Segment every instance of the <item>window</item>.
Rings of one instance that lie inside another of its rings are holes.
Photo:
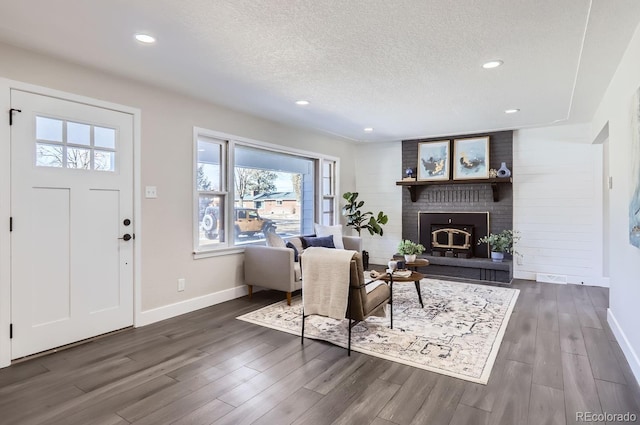
[[[334,223],[335,162],[311,153],[303,152],[201,129],[194,129],[194,189],[194,248],[197,259],[199,254],[207,256],[249,244],[264,243],[266,231],[274,231],[283,237],[313,233],[314,222]]]
[[[233,170],[236,208],[250,208],[257,213],[256,222],[243,226],[236,226],[235,245],[257,242],[264,239],[264,231],[272,229],[284,237],[313,232],[314,214],[314,197],[316,160],[308,157],[291,153],[281,152],[263,146],[247,145],[236,142],[234,149],[235,164]]]
[[[227,142],[202,136],[198,136],[196,144],[196,174],[197,238],[196,246],[197,250],[215,247],[225,243],[226,228],[224,220],[227,202],[227,193],[224,175],[224,160],[226,156]]]
[[[36,116],[36,160],[35,165],[39,167],[47,167],[104,171],[115,171],[116,139],[116,129],[40,116]]]
[[[326,159],[322,161],[322,224],[327,225],[333,225],[335,221],[335,205],[336,201],[335,196],[335,171],[336,161]]]

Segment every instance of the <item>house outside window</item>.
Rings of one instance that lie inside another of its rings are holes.
[[[234,150],[234,183],[236,206],[243,207],[251,206],[258,209],[263,220],[269,220],[276,233],[284,237],[313,232],[315,196],[315,173],[317,160],[300,154],[279,151],[266,147],[236,143]],[[235,241],[236,245],[252,243],[263,238],[265,234],[249,234],[238,232]],[[267,226],[266,221],[262,226]]]

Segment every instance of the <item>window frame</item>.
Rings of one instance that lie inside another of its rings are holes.
[[[229,190],[228,179],[228,162],[229,140],[216,133],[208,130],[195,127],[193,135],[193,161],[192,189],[193,197],[192,201],[193,211],[192,221],[193,241],[193,255],[197,256],[204,253],[222,252],[230,249],[228,230],[229,221],[227,204],[232,195]],[[200,209],[200,196],[203,194],[224,197],[224,203],[225,213],[223,214],[224,220],[222,226],[225,233],[225,241],[217,244],[211,244],[202,246],[200,242],[200,221],[199,217]],[[220,155],[220,190],[202,191],[198,189],[197,181],[198,165],[198,144],[201,139],[209,139],[211,143],[219,144],[221,148]]]
[[[63,170],[72,170],[86,172],[101,172],[119,174],[119,149],[118,142],[119,130],[92,122],[83,122],[76,120],[54,116],[49,114],[43,114],[37,113],[35,116],[36,131],[35,144],[36,153],[33,165],[38,168],[56,169]],[[60,121],[62,125],[61,134],[62,140],[58,141],[57,140],[41,139],[37,137],[37,128],[38,118],[56,121]],[[38,164],[38,153],[39,145],[49,146],[53,146],[61,148],[61,162],[60,166],[55,166]],[[85,144],[72,142],[69,141],[69,136],[68,125],[71,124],[89,126],[89,143]],[[69,167],[69,149],[81,149],[89,151],[89,168],[79,167]],[[114,131],[114,147],[109,147],[97,146],[95,140],[95,128],[102,128]],[[104,169],[96,168],[95,152],[113,154],[112,165],[113,169]]]
[[[323,202],[324,198],[322,191],[323,167],[324,161],[330,161],[334,163],[334,192],[339,189],[339,171],[340,158],[319,153],[257,140],[199,127],[193,127],[193,161],[192,186],[193,198],[192,202],[193,214],[193,254],[195,259],[240,253],[244,252],[245,245],[235,245],[235,237],[232,218],[234,218],[235,198],[234,170],[235,164],[235,150],[236,146],[260,149],[282,154],[299,156],[312,160],[315,165],[314,180],[315,189],[314,202],[314,223],[322,223]],[[199,193],[197,189],[198,137],[203,137],[225,142],[221,160],[221,189],[226,188],[225,195],[224,228],[226,232],[225,243],[200,247],[199,242]],[[334,223],[338,223],[338,196],[333,196],[333,215]]]
[[[337,179],[338,181],[338,175],[337,171],[339,162],[336,158],[325,157],[320,160],[320,203],[319,222],[324,225],[334,225],[339,223],[337,205],[338,196],[336,194],[338,186]],[[324,164],[329,164],[330,172],[330,194],[324,194],[324,183],[325,179],[324,168]],[[328,199],[332,205],[332,214],[330,223],[325,223],[324,218],[325,214],[324,203]]]

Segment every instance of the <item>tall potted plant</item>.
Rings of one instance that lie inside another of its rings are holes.
[[[496,234],[491,233],[484,237],[478,239],[478,244],[486,243],[489,244],[491,251],[491,257],[494,262],[501,262],[504,257],[504,253],[517,254],[517,253],[514,249],[514,244],[519,238],[519,234],[510,229],[506,229]]]
[[[359,193],[357,192],[345,192],[343,197],[347,202],[342,211],[347,220],[346,225],[355,229],[360,237],[363,229],[368,230],[371,235],[377,234],[381,236],[383,235],[383,230],[382,226],[388,222],[388,217],[381,211],[375,216],[372,211],[362,212],[361,209],[365,202],[357,200]]]
[[[388,216],[381,211],[376,215],[370,211],[364,212],[360,209],[364,206],[364,201],[358,201],[359,192],[345,192],[342,197],[347,201],[341,212],[346,217],[346,225],[356,230],[359,236],[361,236],[361,232],[366,229],[372,235],[383,235],[383,230],[382,226],[388,222]],[[368,269],[368,252],[363,250],[363,266]]]

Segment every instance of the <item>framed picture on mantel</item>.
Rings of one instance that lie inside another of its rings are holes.
[[[453,151],[453,180],[480,179],[489,179],[489,136],[463,139],[455,139]]]
[[[418,167],[417,180],[427,181],[440,180],[449,180],[450,176],[450,140],[445,140],[441,141],[420,142],[418,145]]]

